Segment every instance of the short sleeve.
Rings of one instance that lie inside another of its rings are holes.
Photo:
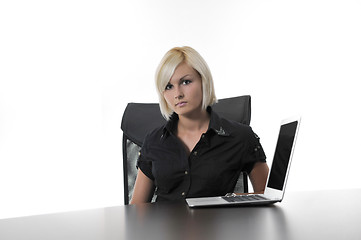
[[[248,175],[252,171],[254,164],[258,162],[266,162],[266,156],[262,146],[260,142],[260,139],[256,133],[255,134],[251,128],[248,137],[248,141],[247,148],[245,154],[245,169]]]
[[[137,161],[137,168],[141,169],[141,170],[146,176],[152,180],[154,180],[154,177],[152,173],[152,162],[147,157],[148,141],[148,137],[146,137],[142,147],[139,153],[139,157]]]

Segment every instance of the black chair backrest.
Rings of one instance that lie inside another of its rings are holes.
[[[139,154],[142,145],[145,137],[149,132],[157,127],[164,125],[166,121],[163,117],[160,112],[159,104],[151,103],[129,103],[126,108],[123,115],[121,126],[123,133],[123,145],[122,149],[123,153],[123,165],[124,187],[124,201],[125,205],[129,204],[132,195],[137,173],[136,164]],[[221,99],[216,104],[212,106],[213,110],[221,117],[249,125],[251,118],[251,97],[248,95],[236,97]],[[241,173],[235,188],[234,192],[248,192],[248,182],[246,173]]]

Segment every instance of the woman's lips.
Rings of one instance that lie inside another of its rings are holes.
[[[177,102],[176,107],[182,107],[186,105],[188,103],[184,101],[183,101],[178,103]]]

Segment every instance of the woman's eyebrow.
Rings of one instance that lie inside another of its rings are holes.
[[[180,77],[180,81],[183,81],[184,79],[185,78],[192,75],[189,74],[187,74],[181,78]]]

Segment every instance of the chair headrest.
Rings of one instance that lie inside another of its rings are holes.
[[[155,103],[128,103],[123,115],[121,126],[124,134],[133,142],[141,146],[147,133],[158,127],[165,125],[166,121],[161,114],[159,104]],[[219,99],[217,103],[212,106],[212,108],[220,117],[249,125],[251,118],[251,98],[248,94],[243,96],[235,97],[231,98]]]

